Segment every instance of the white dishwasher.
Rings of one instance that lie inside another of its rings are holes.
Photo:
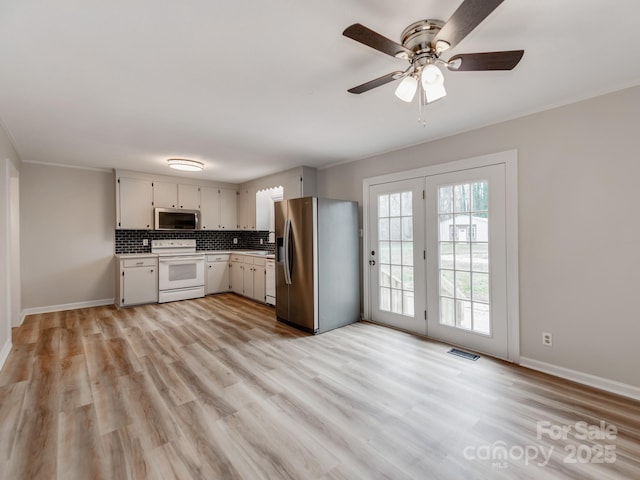
[[[276,302],[276,296],[275,273],[275,260],[268,259],[265,266],[266,272],[265,292],[266,298],[265,300],[267,304],[275,306]]]

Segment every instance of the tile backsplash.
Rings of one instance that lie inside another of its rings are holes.
[[[275,244],[267,242],[269,234],[267,231],[193,231],[189,232],[171,231],[133,230],[115,230],[115,254],[140,253],[151,253],[151,241],[159,239],[196,239],[196,247],[198,251],[226,250],[243,249],[275,251]],[[148,246],[143,245],[144,239],[148,240]],[[234,237],[238,240],[237,244],[233,243]],[[261,238],[264,243],[260,244]]]

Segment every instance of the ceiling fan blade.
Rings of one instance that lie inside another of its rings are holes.
[[[349,93],[360,94],[375,88],[391,82],[404,76],[405,72],[400,71],[396,71],[360,85],[352,88],[348,90]]]
[[[403,58],[409,58],[414,55],[412,51],[397,43],[358,23],[348,26],[343,32],[343,35],[365,45],[394,57]]]
[[[453,64],[447,68],[452,71],[478,71],[501,70],[512,70],[520,61],[524,54],[524,50],[516,50],[512,51],[506,51],[481,53],[461,54],[455,55],[449,59],[448,63]],[[459,63],[457,69],[454,65]]]
[[[438,41],[445,41],[453,48],[484,20],[490,14],[505,0],[464,0],[462,3],[432,40],[431,44],[435,47]]]

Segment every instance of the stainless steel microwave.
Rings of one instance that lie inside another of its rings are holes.
[[[167,208],[154,208],[154,230],[200,230],[200,210],[195,210],[173,209]]]

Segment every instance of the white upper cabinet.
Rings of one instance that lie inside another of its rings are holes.
[[[309,167],[302,167],[297,173],[288,175],[282,178],[281,184],[284,188],[284,199],[288,199],[311,196],[317,196],[317,170]]]
[[[210,187],[201,187],[201,230],[237,230],[237,194],[236,190]]]
[[[196,185],[181,184],[170,182],[154,181],[153,185],[154,207],[163,208],[179,208],[191,210],[198,210],[200,207],[200,188]]]
[[[206,230],[217,230],[221,228],[220,217],[220,189],[213,187],[201,187],[201,209],[200,207],[201,215],[201,229]]]
[[[192,210],[199,210],[201,205],[200,200],[200,196],[201,192],[199,187],[196,185],[178,184],[177,188],[178,190],[178,208]]]
[[[302,196],[302,177],[299,175],[294,175],[286,178],[283,182],[283,189],[284,187],[283,195],[283,199],[288,200],[288,199],[299,198]]]
[[[283,188],[282,186],[263,190],[256,192],[256,230],[275,232],[274,213],[274,203],[277,201],[283,200]]]
[[[153,184],[154,207],[163,208],[178,208],[178,186],[176,183],[155,181]]]
[[[240,191],[239,218],[239,228],[242,230],[256,230],[256,188],[245,188]]]
[[[220,191],[220,229],[225,230],[238,230],[237,207],[237,198],[238,196],[236,190],[221,188]]]
[[[273,230],[273,202],[279,200],[280,196],[276,198],[271,194],[278,187],[284,191],[284,199],[317,195],[317,171],[309,167],[299,167],[294,169],[238,186],[205,180],[188,179],[123,170],[116,170],[116,224],[118,229],[153,229],[154,207],[193,210],[201,210],[200,228],[204,230],[239,230],[256,231]],[[258,197],[257,193],[268,189],[271,196],[265,195]]]
[[[117,180],[117,229],[153,229],[153,192],[152,181],[138,178],[119,177]]]

